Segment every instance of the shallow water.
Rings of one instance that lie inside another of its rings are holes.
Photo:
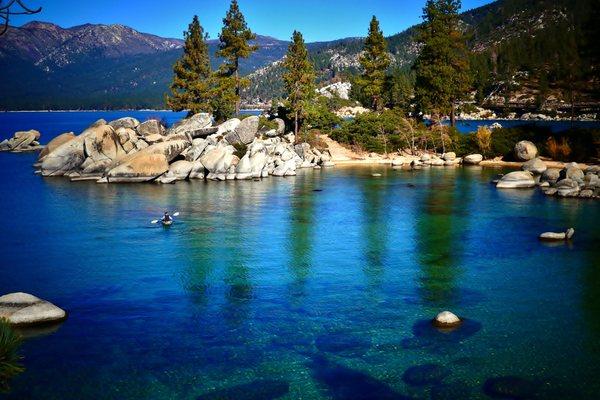
[[[600,209],[594,201],[549,199],[535,191],[497,191],[489,182],[498,171],[469,168],[398,171],[381,166],[301,171],[297,177],[263,179],[259,182],[184,182],[173,185],[99,185],[88,182],[71,183],[60,178],[44,179],[32,174],[33,154],[0,154],[0,205],[8,221],[0,227],[0,293],[25,291],[47,299],[68,310],[69,318],[55,332],[29,339],[22,346],[26,371],[12,382],[11,399],[130,399],[421,398],[484,398],[508,386],[522,398],[597,398],[600,368]],[[445,335],[431,328],[427,320],[446,308],[468,319],[460,330]],[[548,246],[537,241],[538,233],[572,226],[577,230],[571,245]],[[166,209],[182,212],[175,225],[167,229],[149,223]]]

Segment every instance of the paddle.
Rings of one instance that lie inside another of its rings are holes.
[[[157,220],[153,220],[152,219],[151,224],[155,224],[159,222],[160,221],[162,220],[159,219],[155,219]],[[175,212],[172,216],[172,217],[176,217],[180,215],[180,212]]]

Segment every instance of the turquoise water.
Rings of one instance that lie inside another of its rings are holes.
[[[33,154],[0,154],[0,205],[7,223],[0,225],[0,293],[26,291],[51,301],[67,310],[70,318],[54,331],[27,340],[22,348],[26,371],[13,381],[9,399],[369,399],[437,399],[488,398],[493,383],[511,388],[515,398],[595,399],[599,390],[600,356],[600,209],[594,201],[549,199],[535,191],[497,191],[489,182],[498,171],[474,168],[432,169],[414,172],[372,167],[303,170],[295,177],[266,179],[259,182],[184,182],[173,185],[108,185],[41,178],[32,174]],[[460,330],[445,335],[432,329],[427,320],[446,308],[468,319]],[[577,230],[571,245],[548,246],[537,241],[538,233],[572,226]],[[149,223],[165,209],[182,212],[177,222],[169,230]]]

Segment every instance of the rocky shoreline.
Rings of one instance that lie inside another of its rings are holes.
[[[241,120],[236,118],[214,126],[211,114],[200,113],[179,122],[167,129],[157,120],[152,119],[141,123],[134,118],[127,117],[109,122],[98,120],[79,135],[64,133],[51,140],[41,152],[34,166],[37,173],[45,177],[64,176],[74,181],[91,180],[101,183],[123,183],[146,182],[172,183],[179,180],[196,179],[220,180],[255,179],[271,176],[286,176],[295,175],[298,168],[317,168],[331,166],[331,158],[328,152],[322,152],[305,143],[297,143],[293,134],[286,134],[284,120],[276,119],[264,126],[265,120],[257,116],[250,116]],[[21,140],[25,135],[18,133],[7,142],[11,143],[7,151],[23,151],[23,145],[39,151],[39,132],[30,130],[26,140]]]

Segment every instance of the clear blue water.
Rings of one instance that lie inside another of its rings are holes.
[[[52,301],[67,310],[70,318],[54,330],[26,340],[22,349],[26,371],[13,381],[9,399],[353,399],[357,398],[486,399],[492,378],[512,376],[508,383],[522,398],[595,399],[600,388],[600,207],[593,201],[547,198],[535,191],[497,191],[488,181],[499,171],[474,168],[434,169],[411,172],[376,166],[301,171],[296,177],[266,179],[259,182],[184,182],[173,185],[101,185],[34,176],[31,167],[36,155],[0,153],[0,207],[7,217],[0,227],[0,294],[22,290]],[[447,335],[434,331],[427,320],[446,308],[468,319],[461,329]],[[548,246],[536,240],[538,233],[573,226],[577,231],[571,245]],[[166,209],[182,212],[176,224],[168,229],[148,223]]]

